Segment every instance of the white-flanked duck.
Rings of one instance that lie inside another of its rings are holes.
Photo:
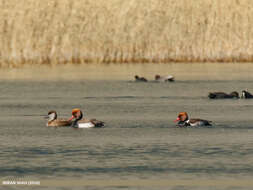
[[[165,76],[155,75],[155,81],[162,82],[174,82],[174,76],[170,75]]]
[[[148,80],[147,79],[143,77],[139,77],[138,75],[135,75],[135,81],[138,82],[148,82]]]
[[[179,123],[177,123],[179,127],[184,127],[191,126],[195,127],[206,126],[211,126],[211,121],[200,119],[189,119],[188,114],[185,112],[180,112],[176,120],[174,121]]]
[[[229,94],[222,92],[213,92],[209,93],[208,97],[211,99],[231,99],[235,98],[238,99],[239,97],[239,93],[235,91],[234,91]]]
[[[48,121],[46,125],[46,126],[51,127],[64,127],[71,126],[72,122],[68,120],[61,119],[57,119],[57,115],[56,111],[52,110],[50,111],[49,111],[47,116],[44,117],[47,119],[48,119]]]
[[[247,91],[245,89],[244,91],[243,89],[241,98],[248,99],[249,99],[253,98],[253,95]]]
[[[97,119],[83,119],[83,114],[81,110],[79,109],[73,109],[72,112],[72,117],[68,120],[71,121],[72,121],[72,123],[71,127],[78,128],[92,128],[96,127],[96,128],[100,127],[104,127],[104,122],[96,120]]]

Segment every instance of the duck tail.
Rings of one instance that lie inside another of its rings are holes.
[[[97,127],[104,127],[105,125],[105,123],[101,121],[99,121],[95,119],[91,119],[91,122]]]
[[[216,97],[216,95],[212,93],[209,93],[208,97],[211,99],[217,98]]]

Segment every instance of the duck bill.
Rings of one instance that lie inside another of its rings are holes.
[[[43,119],[49,119],[49,116],[47,115],[43,117],[45,118]]]
[[[72,121],[74,118],[73,114],[71,118],[69,118],[69,121]]]
[[[176,120],[173,121],[176,122],[180,121],[180,120],[179,116]]]

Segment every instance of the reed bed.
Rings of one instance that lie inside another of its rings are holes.
[[[142,63],[147,62],[151,63],[174,62],[253,62],[253,1],[249,0],[95,0],[0,0],[0,66],[17,67],[26,64],[47,64],[52,65],[66,63],[74,64],[85,63]]]

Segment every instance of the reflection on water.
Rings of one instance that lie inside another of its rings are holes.
[[[157,180],[216,180],[221,179],[230,180],[237,179],[238,181],[252,178],[253,172],[252,166],[253,162],[252,116],[253,100],[210,100],[206,98],[209,91],[229,91],[247,89],[253,91],[252,80],[186,80],[182,79],[173,83],[137,83],[125,80],[81,80],[59,80],[19,81],[5,80],[0,82],[0,105],[1,109],[0,120],[1,124],[0,133],[1,142],[0,159],[0,178],[30,176],[36,179],[73,180],[77,179],[94,180],[140,180],[144,179]],[[49,110],[54,109],[58,112],[59,117],[68,118],[75,107],[81,108],[86,117],[99,119],[106,122],[106,127],[101,129],[75,130],[68,128],[46,128],[43,117]],[[214,121],[214,126],[206,128],[176,128],[174,121],[179,111],[187,111],[190,117],[198,117]],[[228,186],[210,187],[206,185],[205,189],[232,189]],[[189,189],[198,189],[185,184],[182,188]],[[132,189],[148,189],[145,187],[128,187]],[[179,185],[174,185],[171,189],[177,189]]]

